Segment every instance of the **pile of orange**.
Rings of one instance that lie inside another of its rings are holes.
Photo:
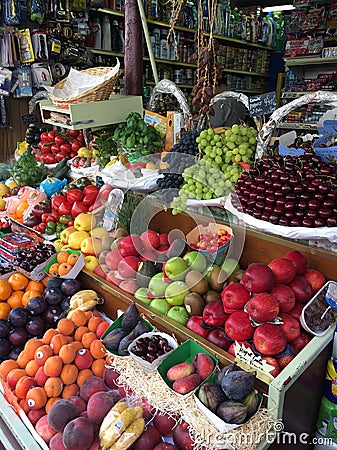
[[[21,273],[16,272],[9,277],[8,280],[0,280],[0,318],[7,319],[11,309],[18,307],[25,307],[30,299],[34,297],[40,296],[46,287],[45,280],[38,282],[29,279]]]
[[[50,267],[48,271],[50,275],[55,276],[63,276],[69,273],[69,272],[73,267],[76,263],[79,258],[80,255],[77,253],[70,253],[66,251],[62,251],[57,254],[57,262],[53,263]]]
[[[24,348],[19,355],[16,361],[6,360],[0,364],[0,376],[14,393],[20,405],[27,414],[32,410],[40,410],[46,414],[53,403],[59,399],[77,395],[83,382],[92,375],[102,377],[105,367],[105,348],[100,338],[109,325],[106,321],[95,312],[85,312],[77,310],[70,319],[66,318],[60,319],[56,329],[51,328],[46,331],[41,339],[33,338],[27,341]]]

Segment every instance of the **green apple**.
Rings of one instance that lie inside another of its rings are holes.
[[[192,251],[188,253],[182,258],[187,262],[187,263],[190,270],[196,270],[200,272],[202,272],[206,269],[207,265],[207,261],[204,255],[201,253],[197,251]]]
[[[222,265],[221,264],[221,269],[225,271],[228,274],[226,275],[230,275],[240,269],[240,267],[238,263],[235,259],[231,258],[226,258]]]
[[[164,270],[166,275],[170,280],[175,281],[180,281],[184,280],[186,273],[188,269],[188,263],[181,257],[173,257],[169,259],[168,259],[166,263],[165,262]]]
[[[185,296],[190,293],[190,292],[186,283],[181,281],[174,281],[168,285],[165,291],[165,297],[168,303],[175,306],[178,305],[183,305]]]
[[[185,326],[187,322],[189,319],[189,315],[185,307],[183,306],[174,306],[169,309],[167,316],[168,317],[177,322]]]
[[[167,299],[161,298],[156,298],[152,300],[149,305],[151,307],[158,312],[162,313],[162,314],[166,315],[170,308],[170,306],[166,300]]]
[[[134,297],[138,300],[149,305],[152,300],[152,299],[147,297],[148,289],[149,288],[142,287],[138,289],[137,290],[134,294]]]
[[[205,277],[208,282],[208,280],[210,275],[212,271],[216,268],[220,268],[221,267],[215,264],[214,264],[210,266],[207,270],[205,274]]]
[[[150,292],[153,297],[162,297],[165,295],[165,291],[168,285],[168,283],[164,281],[162,272],[156,274],[150,279],[149,283],[148,288]]]

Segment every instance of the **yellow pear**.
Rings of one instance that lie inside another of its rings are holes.
[[[71,233],[68,239],[68,243],[69,247],[73,249],[80,250],[82,241],[85,239],[90,237],[89,233],[86,231],[73,231],[75,232]]]
[[[80,213],[75,219],[74,223],[74,227],[79,231],[89,231],[95,228],[96,222],[95,218],[91,212],[86,212],[84,213]]]
[[[10,188],[9,190],[9,187],[2,183],[0,183],[0,197],[2,197],[9,192]]]
[[[57,252],[60,252],[62,247],[63,247],[63,243],[62,243],[61,239],[56,239],[58,240],[53,241],[53,243]]]
[[[4,199],[0,197],[0,211],[2,211],[6,209],[6,203]]]
[[[101,227],[95,227],[97,228],[93,228],[90,232],[90,235],[93,236],[98,237],[102,239],[108,232],[105,228]]]
[[[63,244],[67,244],[70,234],[76,231],[77,231],[75,227],[68,227],[61,232],[60,237],[61,241]]]

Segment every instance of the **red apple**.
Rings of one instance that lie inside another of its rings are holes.
[[[296,354],[300,352],[310,341],[312,337],[308,334],[307,333],[302,331],[301,334],[296,340],[292,341],[291,346],[294,350]]]
[[[241,345],[239,346],[244,346],[246,348],[253,349],[252,344],[250,342],[244,341],[236,341],[231,344],[227,350],[228,353],[234,356],[235,356],[235,352],[234,347],[236,342],[237,343]]]
[[[302,303],[307,303],[312,297],[314,293],[314,292],[309,282],[303,276],[299,275],[298,275],[289,283],[289,287],[294,291],[296,301]]]
[[[301,330],[300,323],[295,317],[290,314],[286,313],[281,313],[280,316],[283,322],[280,326],[284,332],[287,338],[287,342],[291,342],[299,337],[301,333]]]
[[[255,295],[248,301],[247,311],[251,319],[255,321],[260,323],[273,321],[277,316],[279,312],[279,304],[277,300],[273,296],[266,292],[262,292]]]
[[[204,338],[207,338],[209,331],[200,325],[203,323],[203,317],[201,316],[191,316],[188,320],[186,326],[190,330]]]
[[[275,279],[275,283],[287,284],[291,281],[292,281],[296,274],[296,271],[294,266],[290,260],[285,258],[277,258],[273,260],[267,265],[272,269]]]
[[[231,345],[231,341],[227,340],[226,334],[224,330],[220,328],[216,328],[210,331],[209,332],[207,338],[208,341],[214,344],[222,349],[227,350],[230,345]]]
[[[237,340],[250,340],[252,337],[254,332],[254,328],[251,323],[249,317],[247,313],[243,311],[236,311],[231,313],[225,323],[225,331],[227,335],[230,339]]]
[[[142,415],[145,419],[146,421],[150,421],[153,417],[155,413],[155,409],[148,401],[145,397],[142,397],[141,399],[137,401],[137,405],[138,404],[142,407],[143,411]]]
[[[275,284],[271,291],[269,293],[277,300],[279,304],[279,308],[280,312],[288,312],[294,308],[295,304],[295,296],[294,292],[289,286],[282,284]]]
[[[160,244],[160,239],[159,234],[152,230],[148,230],[143,232],[140,236],[141,241],[143,249],[146,250],[150,250],[150,251],[158,249],[158,248]]]
[[[158,412],[153,418],[153,424],[156,428],[161,434],[163,436],[170,436],[172,435],[172,431],[175,426],[177,422],[176,420],[169,415],[164,413]]]
[[[138,257],[134,256],[128,256],[120,260],[118,267],[118,273],[124,278],[135,278],[138,267],[140,261]]]
[[[225,321],[228,316],[229,315],[224,312],[222,301],[220,300],[216,300],[218,301],[213,301],[207,304],[204,308],[202,313],[203,317],[203,320],[206,325],[214,327],[223,327]]]
[[[295,250],[287,252],[283,257],[291,261],[295,268],[297,275],[300,275],[304,273],[307,267],[307,260],[305,256],[301,253]]]
[[[274,367],[275,368],[268,373],[272,376],[275,377],[280,373],[281,369],[281,368],[277,360],[278,359],[276,359],[272,357],[268,356],[266,357],[262,357],[263,361],[264,360],[270,365]]]
[[[141,248],[142,246],[141,240],[140,240],[139,236],[133,234],[122,238],[118,243],[118,250],[119,250],[122,257],[131,256],[138,256],[138,253],[137,248]]]
[[[281,368],[283,368],[287,366],[295,357],[297,355],[291,354],[289,355],[282,356],[277,358],[277,360]]]
[[[319,289],[321,289],[322,288],[326,281],[325,277],[321,272],[314,269],[307,268],[303,275],[303,276],[310,284],[315,294]]]
[[[133,450],[139,450],[152,449],[158,444],[162,441],[160,433],[153,425],[149,424],[147,424],[145,429],[141,435],[135,442],[133,445]]]
[[[165,247],[169,248],[169,238],[167,233],[160,233],[159,235],[160,245],[167,246]]]
[[[266,264],[258,263],[253,263],[246,269],[243,275],[241,282],[247,291],[255,293],[266,292],[271,290],[275,283],[274,275],[271,269]]]
[[[97,266],[96,266],[93,271],[94,274],[99,276],[105,279],[106,277],[106,272],[101,268],[103,267]]]
[[[304,304],[302,303],[295,303],[295,304],[294,308],[290,311],[289,310],[289,314],[296,318],[299,322],[301,315],[302,311],[304,307]]]
[[[157,261],[157,251],[145,250],[141,250],[141,253],[139,257],[140,261],[153,261],[153,262]]]
[[[190,434],[188,429],[189,425],[185,422],[181,422],[173,429],[173,433],[172,434],[174,443],[175,443],[180,450],[193,450],[194,448],[194,442]]]
[[[264,323],[256,328],[254,332],[253,339],[254,345],[257,351],[263,355],[270,356],[277,355],[284,351],[287,345],[287,339],[285,333],[279,325],[267,323]]]
[[[221,298],[223,303],[224,312],[231,313],[237,310],[242,310],[244,306],[248,301],[250,297],[250,294],[245,288],[242,284],[238,283],[230,282],[223,290],[221,294]]]
[[[106,254],[105,263],[107,267],[107,269],[112,270],[117,270],[119,262],[122,260],[122,257],[119,251],[120,250],[114,249],[116,250],[111,250]]]
[[[125,291],[133,295],[138,289],[139,287],[136,281],[137,280],[130,279],[128,280],[123,280],[119,285],[120,288]]]
[[[116,271],[111,271],[106,274],[106,281],[108,282],[116,285],[119,286],[123,280],[121,278],[117,277],[118,272]]]

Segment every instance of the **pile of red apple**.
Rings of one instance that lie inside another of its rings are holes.
[[[211,253],[215,253],[221,247],[228,243],[232,236],[227,230],[221,228],[215,233],[209,232],[202,234],[198,234],[198,238],[196,243],[191,243],[190,246],[191,247],[198,250],[205,250]]]
[[[192,316],[187,326],[193,331],[226,351],[234,356],[234,345],[236,341],[251,349],[276,368],[270,373],[275,377],[310,340],[311,336],[302,329],[300,322],[300,317],[303,307],[324,284],[326,280],[323,274],[317,270],[308,268],[306,256],[297,251],[290,251],[281,258],[274,259],[269,264],[253,263],[246,269],[240,282],[232,282],[225,287],[221,294],[221,300],[212,302],[206,305],[202,314],[202,321],[193,320]]]

